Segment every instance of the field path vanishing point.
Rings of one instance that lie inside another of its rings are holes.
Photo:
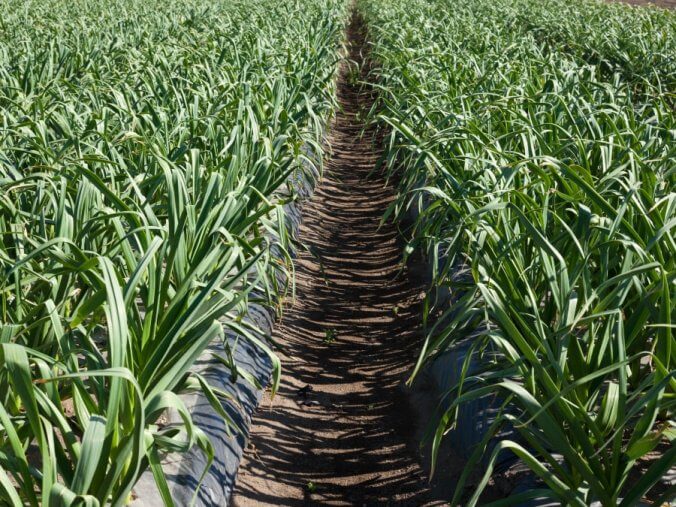
[[[375,130],[364,130],[364,117],[374,98],[351,82],[348,67],[343,61],[338,84],[339,109],[328,136],[332,154],[327,158],[324,176],[311,202],[305,206],[299,240],[307,247],[297,258],[297,300],[287,308],[274,333],[283,367],[282,386],[272,402],[267,392],[254,418],[249,443],[239,471],[233,502],[235,506],[332,504],[369,505],[377,504],[416,505],[428,504],[431,495],[415,441],[415,422],[402,385],[417,355],[422,286],[407,270],[401,270],[402,245],[394,223],[378,226],[385,210],[394,197],[394,190],[379,171],[374,172],[381,152],[374,141]],[[364,34],[360,20],[355,15],[348,28],[349,57],[363,69]]]

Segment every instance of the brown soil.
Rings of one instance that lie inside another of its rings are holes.
[[[297,301],[287,310],[275,333],[284,370],[280,389],[273,401],[266,395],[252,424],[250,441],[240,468],[233,504],[237,506],[264,505],[310,505],[316,503],[336,505],[421,505],[431,503],[431,494],[414,436],[418,429],[403,386],[421,344],[418,332],[423,286],[402,266],[400,236],[392,223],[379,226],[384,211],[394,198],[394,189],[385,182],[384,175],[376,169],[381,153],[375,130],[364,128],[363,118],[373,101],[367,90],[354,85],[347,63],[343,65],[339,76],[338,99],[341,107],[332,126],[329,141],[332,152],[326,163],[324,176],[312,201],[306,206],[299,239],[308,248],[297,258]],[[363,63],[364,34],[356,17],[348,28],[350,59],[359,64]]]
[[[421,341],[419,333],[424,279],[414,266],[402,266],[400,234],[392,223],[380,224],[385,209],[393,201],[395,189],[385,181],[385,175],[377,167],[382,151],[376,130],[364,127],[364,117],[374,102],[369,90],[353,83],[355,62],[364,78],[364,31],[356,14],[347,31],[350,64],[342,62],[338,83],[339,110],[331,126],[328,143],[331,148],[323,178],[312,201],[305,206],[299,240],[305,246],[296,262],[297,297],[275,329],[274,339],[284,369],[280,389],[273,400],[267,392],[252,422],[249,442],[240,467],[232,503],[236,507],[260,505],[440,505],[451,496],[463,465],[444,442],[436,480],[430,484],[428,474],[429,450],[418,447],[425,425],[416,414],[431,413],[434,388],[421,379],[412,395],[403,385],[417,356]],[[526,473],[522,469],[495,475],[481,501],[503,499]],[[630,3],[675,6],[676,0],[626,0]]]

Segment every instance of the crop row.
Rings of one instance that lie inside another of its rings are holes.
[[[178,393],[199,390],[225,418],[221,403],[230,401],[188,368],[211,341],[223,336],[223,326],[235,327],[251,340],[255,337],[238,323],[251,293],[273,305],[285,287],[278,286],[276,273],[289,268],[269,255],[272,241],[284,255],[288,246],[282,206],[290,197],[285,184],[290,174],[305,171],[304,146],[319,146],[323,120],[334,107],[333,78],[346,7],[340,1],[229,1],[51,0],[36,2],[1,0],[0,5],[0,465],[0,504],[39,505],[125,503],[139,474],[149,466],[166,501],[171,503],[159,456],[199,445],[208,456],[214,452],[209,441],[194,424]],[[168,408],[179,412],[183,424],[166,426],[160,417]]]
[[[399,198],[391,210],[398,217],[413,207],[420,212],[411,234],[409,249],[422,248],[436,262],[435,284],[449,288],[455,299],[430,327],[416,371],[470,336],[475,336],[460,381],[450,390],[432,439],[435,460],[444,434],[457,423],[458,407],[474,399],[496,395],[501,402],[495,422],[469,462],[488,464],[469,504],[476,504],[501,454],[515,453],[539,479],[543,487],[519,497],[548,496],[568,505],[632,505],[647,494],[676,461],[673,413],[676,387],[673,324],[675,300],[676,155],[674,97],[676,86],[676,16],[672,12],[585,1],[437,0],[361,0],[360,5],[368,26],[380,99],[376,112],[391,128],[387,164],[400,182]],[[471,470],[469,465],[462,476],[452,504],[457,505]],[[512,436],[491,444],[504,428],[512,428]],[[457,274],[467,268],[470,280]]]

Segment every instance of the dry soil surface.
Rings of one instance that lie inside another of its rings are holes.
[[[452,457],[441,472],[445,479],[431,489],[417,441],[426,422],[416,420],[415,414],[426,412],[411,405],[403,384],[417,355],[420,342],[418,333],[424,287],[421,276],[402,266],[402,245],[393,223],[380,224],[385,209],[394,200],[394,188],[386,183],[383,172],[376,170],[381,153],[376,131],[364,127],[364,117],[374,101],[369,91],[355,84],[349,65],[342,65],[338,82],[339,110],[331,127],[329,141],[331,152],[325,163],[325,173],[312,201],[305,207],[299,240],[307,247],[296,260],[297,298],[276,328],[274,337],[284,369],[280,390],[273,400],[266,394],[251,426],[250,440],[239,471],[233,502],[236,507],[260,505],[300,506],[305,505],[440,505],[449,494],[462,465]],[[349,57],[363,69],[364,34],[359,19],[355,18],[348,28]],[[675,7],[676,0],[624,0],[636,4]],[[494,483],[487,493],[494,500],[504,495]]]
[[[364,117],[373,100],[368,91],[356,85],[347,65],[343,65],[339,78],[338,95],[340,107],[330,131],[331,154],[326,162],[324,176],[312,201],[305,207],[299,240],[308,247],[297,259],[297,300],[286,312],[273,337],[282,347],[278,350],[284,369],[281,387],[273,401],[266,395],[254,419],[249,444],[239,471],[233,505],[305,505],[319,503],[326,505],[424,505],[432,500],[415,437],[416,425],[402,385],[416,357],[420,341],[418,334],[423,286],[402,266],[400,236],[392,223],[380,225],[384,211],[394,198],[394,190],[376,169],[380,155],[374,130],[364,130]],[[358,18],[347,28],[351,59],[360,64],[363,60],[364,36]]]

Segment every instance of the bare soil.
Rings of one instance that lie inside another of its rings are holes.
[[[340,107],[329,132],[330,154],[325,162],[325,172],[312,200],[304,207],[299,241],[304,246],[296,262],[296,299],[287,309],[273,336],[284,369],[280,389],[273,400],[267,392],[251,424],[249,442],[241,463],[232,502],[235,507],[266,505],[293,506],[320,505],[444,505],[451,496],[464,463],[444,443],[434,482],[429,480],[429,449],[418,446],[427,422],[419,418],[433,409],[435,389],[424,376],[411,391],[403,385],[418,355],[421,339],[419,326],[426,280],[416,263],[402,264],[400,234],[392,222],[381,224],[382,215],[395,196],[395,184],[386,182],[384,172],[379,167],[382,137],[363,121],[374,101],[370,88],[356,83],[365,77],[365,34],[357,14],[346,31],[351,64],[341,63],[337,94]],[[482,502],[505,498],[527,473],[518,468],[494,476],[482,497]],[[676,0],[623,0],[633,4],[675,7]],[[470,489],[478,477],[471,477],[468,485]],[[355,74],[355,63],[361,71]]]
[[[312,201],[305,208],[299,239],[308,248],[297,258],[297,298],[274,331],[284,369],[280,390],[272,401],[267,393],[254,419],[249,444],[240,468],[233,503],[239,507],[255,505],[428,505],[434,502],[415,436],[420,430],[402,385],[418,354],[421,307],[424,285],[402,265],[400,235],[392,223],[380,224],[384,211],[394,198],[394,191],[377,168],[381,152],[374,129],[364,129],[364,117],[373,102],[368,90],[354,83],[358,79],[345,63],[339,75],[338,96],[340,109],[331,128],[329,142],[332,152],[326,163],[324,176]],[[348,28],[349,57],[363,68],[364,31],[356,17]]]

